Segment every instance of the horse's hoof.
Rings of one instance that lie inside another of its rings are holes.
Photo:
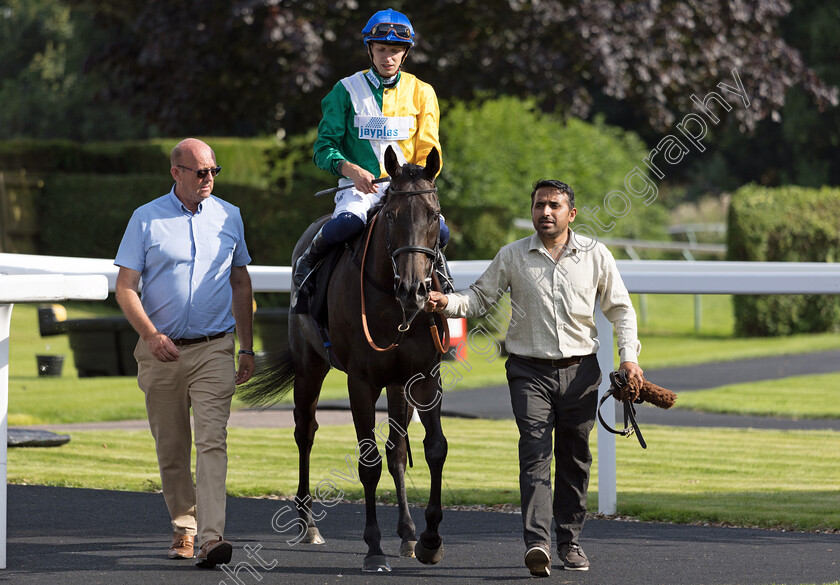
[[[386,557],[383,555],[372,555],[364,559],[362,571],[365,572],[379,573],[384,572],[390,572],[391,568],[388,563]]]
[[[400,551],[400,557],[407,558],[415,558],[415,546],[417,543],[417,541],[411,540],[401,542]]]
[[[317,527],[311,527],[307,529],[306,536],[303,541],[304,543],[309,544],[317,544],[315,545],[325,544],[325,539],[321,535]]]
[[[436,564],[443,558],[444,552],[442,543],[435,549],[428,549],[423,546],[422,541],[418,541],[416,544],[414,549],[416,558],[423,564],[432,565]]]

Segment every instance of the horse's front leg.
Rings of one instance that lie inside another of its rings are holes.
[[[439,531],[439,525],[442,519],[442,504],[441,500],[442,482],[442,472],[448,450],[448,445],[441,426],[441,404],[442,394],[438,376],[427,377],[416,383],[406,387],[406,395],[412,405],[418,410],[421,421],[425,429],[424,447],[426,460],[429,467],[431,483],[428,505],[425,511],[426,527],[415,547],[415,555],[423,564],[436,564],[442,559],[444,551]]]
[[[401,539],[400,557],[415,557],[414,549],[417,540],[415,525],[411,517],[408,505],[405,480],[407,457],[409,447],[408,442],[407,429],[413,409],[406,403],[403,386],[388,386],[387,391],[389,420],[388,418],[389,434],[386,444],[386,453],[389,472],[392,476],[394,481],[399,513],[397,532]]]
[[[364,537],[368,550],[363,563],[363,572],[385,572],[391,570],[381,546],[381,533],[376,516],[376,489],[381,476],[382,462],[375,439],[375,406],[380,390],[358,380],[352,376],[348,376],[348,388],[358,443],[357,450],[359,478],[364,489],[366,518]]]

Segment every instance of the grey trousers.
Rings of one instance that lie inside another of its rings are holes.
[[[594,426],[601,373],[596,355],[585,357],[579,364],[561,368],[530,362],[516,356],[509,357],[506,367],[513,411],[520,434],[519,447],[521,506],[526,547],[537,545],[551,547],[550,531],[552,514],[555,522],[556,544],[576,543],[585,521],[587,495],[592,457],[589,447],[589,435]],[[552,449],[554,458],[555,472],[553,505],[551,477]]]

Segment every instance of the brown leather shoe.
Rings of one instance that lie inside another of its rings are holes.
[[[212,568],[219,564],[226,564],[230,562],[232,555],[232,544],[220,538],[217,540],[208,541],[201,545],[199,552],[195,558],[195,566],[202,568]]]
[[[176,532],[173,535],[172,545],[168,552],[168,557],[171,559],[190,559],[194,557],[194,536],[190,535],[182,534]]]

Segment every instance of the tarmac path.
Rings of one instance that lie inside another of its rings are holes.
[[[9,489],[8,568],[0,571],[0,582],[31,585],[81,585],[214,584],[240,585],[286,583],[300,585],[393,583],[406,584],[450,583],[460,585],[519,582],[531,580],[523,561],[521,517],[515,514],[445,510],[441,528],[446,556],[437,566],[424,566],[414,559],[395,557],[400,542],[395,533],[396,508],[379,506],[378,515],[383,532],[383,545],[393,571],[387,575],[362,573],[364,511],[360,504],[339,504],[328,509],[319,526],[328,543],[321,546],[288,543],[295,533],[272,530],[272,518],[295,518],[291,502],[262,499],[232,498],[228,499],[226,537],[235,544],[233,561],[224,569],[200,570],[187,560],[173,561],[165,557],[169,536],[162,528],[169,524],[161,494],[11,485]],[[793,533],[742,528],[728,528],[594,519],[587,521],[582,542],[593,566],[589,572],[562,571],[555,551],[551,577],[543,582],[593,585],[745,585],[833,583],[840,577],[840,534]],[[424,526],[422,508],[411,509],[418,527]]]

